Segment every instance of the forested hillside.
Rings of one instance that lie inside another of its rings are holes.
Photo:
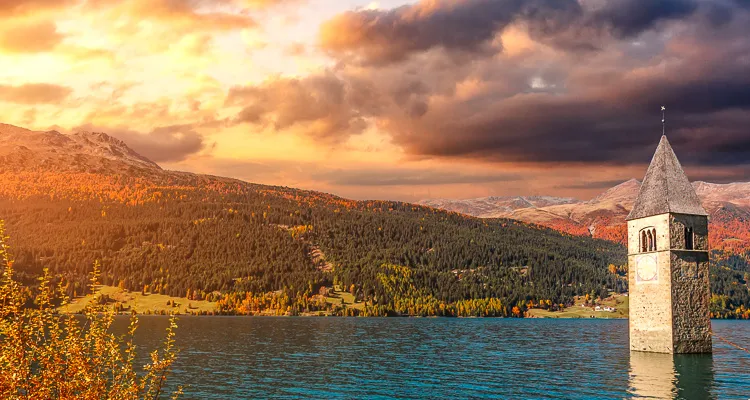
[[[18,269],[30,279],[46,266],[64,278],[69,295],[84,294],[87,275],[94,260],[101,260],[103,267],[102,283],[132,290],[223,301],[225,312],[241,308],[243,301],[260,296],[278,306],[279,298],[287,298],[285,306],[297,311],[310,310],[321,287],[331,287],[334,281],[367,303],[369,313],[393,313],[393,300],[400,295],[386,289],[380,278],[386,264],[400,265],[413,271],[413,284],[425,295],[447,304],[469,299],[497,298],[503,305],[499,315],[512,313],[512,308],[533,299],[565,304],[575,295],[625,290],[625,281],[608,270],[608,265],[624,263],[624,251],[619,244],[567,235],[509,220],[483,220],[421,206],[395,202],[355,202],[320,193],[255,185],[229,179],[168,172],[152,177],[79,173],[26,172],[1,174],[0,209],[7,223]]]
[[[70,144],[64,134],[36,132],[22,147],[7,138],[0,147],[0,219],[5,220],[19,276],[30,284],[46,266],[58,276],[70,297],[85,295],[88,275],[95,260],[102,262],[102,283],[132,291],[216,302],[218,312],[248,314],[291,314],[321,312],[342,315],[377,315],[522,316],[527,307],[557,308],[572,303],[574,296],[588,294],[602,297],[627,290],[624,246],[613,242],[572,235],[507,219],[481,219],[418,205],[385,201],[353,201],[322,193],[252,184],[232,179],[163,170],[134,153],[125,144],[102,134],[81,134]],[[719,256],[734,263],[731,267],[713,266],[714,315],[731,317],[749,307],[747,257],[727,252]],[[330,295],[335,287],[354,300],[346,305],[342,297]]]

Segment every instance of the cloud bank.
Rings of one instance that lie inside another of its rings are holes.
[[[729,165],[749,163],[750,89],[750,9],[748,1],[729,0],[585,1],[568,0],[494,1],[487,0],[425,1],[388,10],[358,10],[341,14],[321,25],[320,46],[339,61],[335,74],[344,86],[356,84],[373,90],[368,96],[369,108],[350,101],[337,107],[355,111],[366,118],[372,118],[409,154],[420,156],[477,159],[502,162],[564,164],[626,164],[647,162],[661,132],[659,105],[668,105],[667,129],[684,162],[693,165]]]

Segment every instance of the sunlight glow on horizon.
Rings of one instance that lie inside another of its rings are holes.
[[[640,177],[653,142],[643,140],[619,141],[619,129],[650,130],[651,109],[636,103],[644,91],[661,96],[689,79],[712,89],[700,80],[712,68],[695,66],[698,59],[726,67],[728,54],[700,39],[707,35],[681,14],[656,15],[652,25],[627,26],[611,34],[591,24],[576,28],[572,14],[564,14],[553,31],[541,30],[532,17],[503,3],[384,0],[213,0],[195,3],[164,0],[58,0],[43,2],[20,1],[0,13],[0,121],[35,130],[101,130],[130,143],[142,154],[155,154],[166,145],[186,149],[175,157],[158,160],[165,167],[232,176],[264,183],[301,186],[352,197],[415,200],[429,194],[444,197],[542,194],[591,198],[603,189],[598,183]],[[728,177],[739,173],[730,164],[687,164],[705,176]],[[588,126],[613,130],[612,137],[597,143],[599,135],[579,133]],[[685,125],[682,137],[704,137],[707,129]],[[388,179],[365,181],[376,174],[398,175]],[[467,32],[445,36],[453,25]],[[259,167],[256,173],[241,172],[245,165]],[[572,150],[580,152],[582,160],[564,154]],[[644,156],[622,155],[624,147]],[[591,105],[599,105],[605,114],[594,112]],[[727,36],[735,27],[727,21]],[[683,140],[694,153],[696,145]],[[626,118],[610,124],[607,119]]]

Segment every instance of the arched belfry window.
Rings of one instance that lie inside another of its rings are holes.
[[[694,248],[694,235],[693,228],[691,227],[686,227],[685,230],[685,249],[689,250],[693,250]]]
[[[649,227],[641,230],[639,237],[639,246],[641,252],[647,252],[656,251],[657,248],[656,243],[656,233],[655,228]]]

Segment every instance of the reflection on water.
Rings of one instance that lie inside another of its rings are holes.
[[[706,399],[715,398],[714,391],[714,381],[713,358],[711,354],[698,354],[694,355],[679,355],[675,356],[674,360],[677,377],[677,393],[680,398],[689,399]]]
[[[630,373],[629,392],[635,397],[650,398],[711,399],[716,397],[713,393],[714,380],[713,357],[709,354],[696,354],[678,355],[637,352],[630,352]]]
[[[452,319],[446,318],[280,318],[248,317],[184,317],[179,320],[176,340],[180,351],[168,389],[173,390],[179,385],[185,385],[186,399],[441,399],[619,399],[625,398],[748,399],[750,392],[750,356],[719,341],[714,342],[713,355],[703,356],[630,353],[628,345],[628,325],[626,320]],[[135,340],[143,357],[160,344],[168,321],[165,317],[143,316]],[[714,332],[736,343],[750,344],[750,321],[712,321]],[[127,330],[127,317],[118,319],[118,330]]]
[[[648,353],[640,352],[631,352],[630,357],[630,391],[636,396],[648,398],[672,398],[676,393],[676,373],[673,356],[669,354]]]

